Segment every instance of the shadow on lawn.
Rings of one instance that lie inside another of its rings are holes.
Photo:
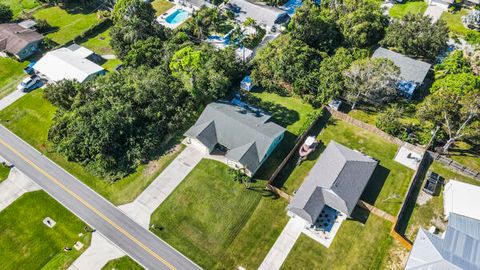
[[[358,207],[355,207],[352,213],[348,219],[348,220],[352,220],[357,221],[363,224],[366,224],[367,221],[369,216],[370,216],[370,212],[365,209],[362,208],[357,206]]]
[[[365,189],[361,197],[362,200],[374,206],[382,189],[390,172],[390,170],[386,168],[379,164],[378,164],[374,171],[372,176]]]
[[[271,114],[273,121],[282,126],[286,127],[296,122],[300,119],[298,112],[289,109],[281,105],[272,102],[264,101],[259,98],[252,95],[246,95],[244,98],[246,102],[254,106],[262,109]]]
[[[105,1],[99,0],[82,1],[74,0],[68,0],[63,3],[60,7],[66,11],[70,14],[89,14],[96,11],[98,8],[104,5]]]

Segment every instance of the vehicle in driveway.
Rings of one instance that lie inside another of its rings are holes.
[[[38,88],[42,86],[43,84],[43,82],[40,77],[36,75],[32,75],[32,76],[27,77],[17,86],[17,90],[19,90],[23,92],[28,92]]]

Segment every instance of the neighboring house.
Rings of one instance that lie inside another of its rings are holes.
[[[35,30],[23,27],[21,25],[13,23],[7,23],[3,24],[0,24],[0,50],[11,54],[15,56],[20,60],[22,60],[30,56],[38,51],[40,43],[43,39],[43,35],[42,35],[35,31]]]
[[[309,224],[315,223],[324,207],[328,206],[348,216],[350,216],[358,202],[376,167],[378,162],[367,156],[357,151],[348,148],[338,143],[331,141],[315,164],[302,184],[295,194],[288,207],[288,215],[292,217],[300,217]]]
[[[443,203],[444,207],[444,214],[446,218],[449,218],[452,213],[461,215],[479,220],[480,220],[480,187],[462,182],[454,180],[449,180],[445,186],[443,191],[444,197]]]
[[[398,89],[401,94],[408,98],[412,98],[416,89],[423,86],[428,73],[431,67],[431,64],[418,60],[416,60],[396,52],[380,47],[372,54],[372,58],[383,58],[391,60],[394,64],[400,68],[400,72],[401,81],[398,82]]]
[[[475,219],[452,213],[450,216],[445,233],[439,235],[433,234],[421,228],[417,235],[406,265],[405,269],[412,270],[432,270],[436,269],[447,270],[480,270],[480,221]]]
[[[229,166],[239,169],[244,169],[247,175],[252,176],[270,155],[284,137],[284,128],[270,121],[271,116],[261,110],[251,107],[247,105],[239,106],[229,102],[220,101],[211,103],[206,107],[196,122],[185,134],[188,138],[188,142],[199,147],[208,153],[217,152],[225,157]]]
[[[230,0],[223,6],[227,9],[231,11],[235,14],[235,19],[241,23],[245,22],[249,18],[254,19],[257,23],[259,25],[263,27],[268,31],[276,24],[280,24],[288,22],[290,18],[287,12],[281,9],[275,7],[269,6],[262,4],[255,3],[245,0]]]
[[[105,72],[104,68],[91,61],[90,58],[94,55],[93,52],[81,46],[74,44],[72,46],[51,51],[44,55],[33,67],[34,70],[43,75],[53,82],[57,82],[65,79],[70,80],[76,80],[79,82],[84,82],[98,75],[103,75]]]

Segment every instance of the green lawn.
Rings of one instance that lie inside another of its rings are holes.
[[[295,97],[284,97],[277,94],[264,91],[265,92],[251,92],[252,96],[247,98],[252,105],[257,105],[271,113],[275,122],[285,127],[288,131],[297,136],[301,134],[305,125],[309,120],[309,116],[316,110],[309,104],[304,102],[300,99]]]
[[[326,145],[332,140],[342,144],[352,149],[358,150],[380,161],[362,197],[366,201],[387,212],[395,216],[398,212],[411,179],[413,175],[413,170],[409,169],[393,160],[398,147],[374,134],[362,129],[342,121],[330,118],[318,137],[321,142],[321,144],[308,160],[303,162],[293,170],[283,185],[284,189],[290,193],[298,189],[320,155]],[[295,157],[292,162],[297,162]]]
[[[142,165],[138,167],[136,172],[114,183],[110,183],[104,180],[94,176],[77,163],[67,161],[63,156],[54,151],[47,141],[48,130],[52,123],[55,111],[55,107],[43,98],[43,91],[37,90],[23,97],[10,106],[0,112],[0,122],[12,131],[25,140],[59,165],[71,173],[100,194],[115,204],[123,204],[133,201],[163,170],[183,149],[183,145],[176,151],[166,155],[146,165]]]
[[[454,13],[444,12],[441,17],[441,21],[442,20],[446,22],[448,27],[452,33],[462,36],[465,36],[470,30],[464,26],[461,20],[462,15],[463,16],[467,16],[470,11],[469,9],[461,9],[461,10]]]
[[[290,252],[281,269],[294,269],[292,270],[314,269],[381,269],[394,240],[389,235],[392,224],[374,215],[370,215],[367,220],[365,225],[355,220],[348,220],[344,221],[334,239],[332,244],[328,249],[305,235],[301,235]],[[364,211],[358,210],[363,215],[365,215]]]
[[[161,15],[167,11],[174,6],[174,4],[166,0],[156,0],[152,2],[152,5],[156,12],[156,15],[157,17]]]
[[[287,204],[282,200],[264,197],[270,193],[263,191],[264,183],[255,184],[255,190],[247,190],[242,184],[234,182],[227,166],[219,162],[211,160],[202,160],[177,188],[152,215],[151,224],[155,225],[153,232],[205,269],[232,269],[242,266],[248,269],[254,269],[258,267],[288,220],[284,210]]]
[[[407,14],[407,13],[418,14],[423,14],[427,8],[427,4],[424,0],[421,0],[417,1],[408,1],[404,3],[397,3],[390,9],[389,13],[391,17],[397,18],[401,18]]]
[[[2,269],[43,269],[66,269],[88,246],[90,242],[90,234],[85,234],[84,230],[85,224],[43,191],[38,191],[25,194],[0,213],[0,259],[2,262]],[[45,217],[50,217],[56,222],[56,226],[50,229],[42,222]],[[73,249],[73,244],[79,241],[85,244],[84,248],[79,251]],[[63,251],[64,247],[72,248],[72,250],[67,252]],[[83,237],[79,237],[79,233],[83,233]]]
[[[86,41],[80,44],[81,45],[95,52],[96,54],[101,55],[107,55],[114,54],[112,48],[111,48],[109,43],[111,38],[110,39],[109,31],[110,33],[110,28],[105,28],[107,29],[102,29],[98,34],[92,37]]]
[[[81,13],[83,12],[70,13],[58,6],[50,7],[49,8],[41,9],[33,14],[34,18],[39,19],[44,19],[53,27],[58,28],[58,30],[46,35],[46,36],[54,41],[59,44],[65,44],[84,32],[89,28],[99,22],[96,13]]]
[[[114,72],[116,67],[123,62],[119,59],[109,59],[111,60],[107,60],[103,65],[102,63],[102,67],[110,72]]]
[[[440,220],[443,216],[443,186],[442,186],[438,196],[435,196],[425,204],[420,206],[421,205],[416,204],[414,208],[411,216],[408,222],[406,233],[407,238],[414,240],[419,229],[421,227],[428,229],[432,225],[434,224],[434,220]],[[475,180],[471,178],[461,175],[449,169],[445,166],[437,162],[433,162],[429,169],[434,172],[438,173],[440,175],[445,179],[445,182],[451,179],[453,179],[475,185],[480,186],[480,181]]]
[[[35,0],[0,0],[0,3],[4,4],[10,7],[15,17],[21,13],[23,11],[27,11],[39,6],[39,2]]]
[[[0,164],[0,183],[7,179],[10,172],[10,168],[2,164]]]
[[[21,82],[26,75],[23,71],[23,68],[27,66],[29,62],[19,62],[10,58],[4,58],[0,57],[0,98],[4,97],[15,90],[19,82]]]
[[[467,143],[463,142],[457,142],[456,145],[449,150],[449,158],[450,158],[470,168],[475,170],[480,171],[480,151],[478,148],[476,149],[471,145]]]
[[[140,270],[145,269],[129,257],[128,256],[124,256],[124,257],[109,261],[102,269],[103,270]]]

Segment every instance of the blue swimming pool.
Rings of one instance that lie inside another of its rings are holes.
[[[186,11],[182,9],[177,9],[177,10],[168,16],[166,17],[165,21],[170,24],[175,24],[180,23],[184,21],[189,17],[189,13]]]

